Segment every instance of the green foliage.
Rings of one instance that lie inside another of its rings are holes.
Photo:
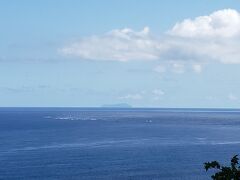
[[[207,172],[210,169],[215,169],[217,172],[213,175],[211,176],[213,180],[240,180],[240,171],[239,161],[238,155],[235,155],[231,160],[231,166],[224,166],[220,165],[217,161],[208,162],[204,163],[204,167]]]

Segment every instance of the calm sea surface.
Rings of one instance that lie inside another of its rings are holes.
[[[168,180],[179,179],[185,180],[204,179],[208,179],[209,175],[203,170],[203,163],[212,160],[218,160],[224,163],[228,162],[231,156],[240,153],[240,110],[196,109],[115,109],[91,108],[0,108],[0,180],[23,179],[115,179],[164,179]]]

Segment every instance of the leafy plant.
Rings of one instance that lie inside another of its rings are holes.
[[[213,175],[211,176],[213,180],[240,180],[240,171],[239,160],[238,155],[236,155],[232,157],[231,162],[231,166],[223,166],[219,164],[220,163],[216,161],[208,162],[204,163],[204,167],[207,172],[210,169],[215,169],[217,172]]]

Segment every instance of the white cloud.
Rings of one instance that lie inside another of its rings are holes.
[[[236,96],[232,93],[231,92],[228,96],[228,99],[232,101],[234,101],[238,100],[238,97]]]
[[[194,64],[192,67],[195,73],[196,72],[197,73],[201,73],[202,71],[202,65],[198,64]]]
[[[178,57],[184,60],[190,60],[198,63],[207,62],[218,62],[228,64],[235,64],[240,63],[240,23],[240,14],[238,11],[231,9],[225,9],[214,12],[208,16],[201,16],[194,19],[193,20],[189,19],[184,20],[176,24],[168,33],[171,37],[171,41],[168,41],[169,47],[167,54],[171,54],[175,52],[176,56],[174,58],[178,59]]]
[[[183,21],[176,24],[169,32],[172,36],[173,35],[184,37],[198,37],[196,38],[205,37],[203,38],[210,37],[230,37],[239,36],[240,34],[240,15],[236,10],[230,9],[223,9],[225,10],[221,10],[214,12],[208,16],[200,16],[192,20],[193,19],[186,19]]]
[[[118,61],[141,60],[153,60],[158,59],[161,48],[161,44],[155,39],[150,37],[149,32],[150,31],[148,27],[145,27],[142,31],[138,32],[128,28],[118,30],[120,29],[113,30],[101,36],[94,36],[85,38],[66,47],[60,50],[66,55],[70,55],[82,58],[82,59],[97,60],[106,60]]]
[[[161,89],[155,89],[152,91],[154,95],[156,95],[161,96],[165,94]]]
[[[161,97],[165,95],[165,92],[163,90],[159,89],[154,89],[151,91],[141,91],[137,93],[133,93],[132,95],[132,93],[122,96],[118,97],[118,99],[125,100],[134,100],[134,101],[138,100],[142,100],[144,98],[149,97],[147,98],[152,98],[153,100],[157,100],[161,99]]]
[[[206,63],[212,63],[210,62],[229,64],[240,64],[240,38],[225,38],[207,39],[185,38],[179,38],[175,37],[175,38],[168,39],[165,43],[166,49],[161,55],[160,59],[163,60],[169,59],[173,62],[183,61],[187,63],[199,63],[197,64]]]
[[[119,97],[119,99],[133,100],[141,100],[143,98],[142,95],[137,93],[138,94],[128,94],[124,96]]]
[[[153,99],[155,100],[159,100],[165,93],[163,90],[159,89],[154,89],[152,92],[154,96]]]
[[[185,72],[185,68],[184,64],[177,63],[173,63],[172,66],[172,70],[174,73],[181,74]]]
[[[113,30],[103,35],[87,37],[68,45],[60,50],[64,55],[73,56],[86,60],[115,61],[156,60],[162,64],[167,63],[173,72],[180,73],[185,72],[186,66],[190,66],[196,73],[200,73],[202,70],[202,64],[215,63],[240,64],[240,15],[238,11],[231,9],[225,9],[214,12],[210,15],[197,17],[194,19],[187,19],[177,23],[177,24],[159,39],[159,35],[155,36],[150,34],[150,30],[147,26],[140,32],[127,28]],[[153,70],[162,73],[167,70],[163,67],[158,66]]]
[[[216,100],[218,99],[214,96],[207,96],[206,99],[207,100],[211,101]]]

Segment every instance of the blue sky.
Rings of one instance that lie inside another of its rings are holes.
[[[205,107],[238,108],[240,103],[240,52],[239,48],[240,26],[240,2],[236,0],[224,0],[220,1],[200,0],[195,1],[185,0],[180,1],[174,0],[163,1],[145,0],[100,0],[73,1],[69,0],[44,0],[40,1],[22,0],[0,1],[0,32],[1,36],[0,47],[0,106],[68,106],[93,107],[105,104],[128,103],[136,107]]]

